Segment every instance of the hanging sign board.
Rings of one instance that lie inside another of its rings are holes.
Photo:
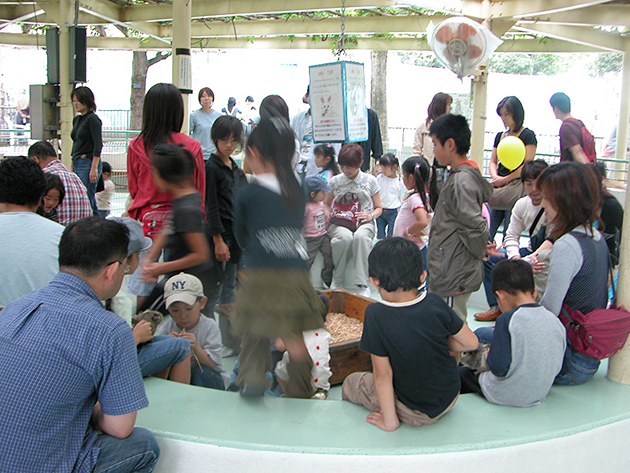
[[[360,63],[343,61],[333,63],[310,66],[310,99],[313,121],[313,134],[314,142],[319,143],[342,142],[359,142],[368,140],[368,127],[365,91],[365,82],[364,65]]]

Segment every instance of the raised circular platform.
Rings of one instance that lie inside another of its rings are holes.
[[[151,405],[138,413],[138,425],[151,429],[156,435],[163,451],[157,472],[211,471],[216,472],[295,472],[315,468],[326,471],[363,472],[403,471],[458,472],[561,472],[600,471],[608,473],[627,472],[630,456],[626,439],[630,433],[630,387],[613,382],[605,377],[605,362],[595,378],[583,386],[570,387],[554,386],[548,398],[542,405],[524,409],[491,405],[477,395],[462,395],[453,410],[437,423],[427,427],[412,427],[405,425],[393,433],[387,433],[364,421],[366,409],[338,400],[339,388],[325,401],[266,398],[253,401],[243,399],[237,394],[181,385],[157,379],[146,379],[145,384]]]

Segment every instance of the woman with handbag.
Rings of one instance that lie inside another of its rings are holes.
[[[524,107],[518,98],[514,96],[509,96],[502,99],[499,103],[496,110],[507,130],[496,135],[489,166],[491,182],[495,188],[493,196],[489,203],[491,210],[491,220],[490,237],[493,241],[501,222],[504,226],[504,234],[508,227],[511,214],[511,210],[516,201],[523,196],[521,177],[522,164],[516,169],[511,171],[501,164],[498,159],[497,149],[501,140],[508,136],[518,137],[525,145],[526,154],[523,162],[533,159],[536,153],[537,140],[534,132],[523,126],[524,116]]]
[[[375,219],[381,215],[382,209],[379,185],[375,177],[360,170],[363,159],[363,152],[361,146],[355,143],[343,145],[338,155],[338,163],[342,173],[333,177],[329,182],[332,192],[326,194],[325,206],[330,212],[330,225],[328,230],[331,240],[334,267],[333,274],[333,287],[346,287],[346,271],[349,263],[353,262],[354,272],[353,284],[360,295],[369,297],[371,292],[368,286],[369,281],[367,260],[376,232]]]
[[[102,123],[99,117],[95,114],[96,106],[93,92],[87,87],[81,86],[74,89],[72,93],[72,103],[77,115],[73,120],[73,127],[71,133],[71,137],[73,141],[72,151],[73,169],[85,186],[94,216],[100,216],[96,202],[95,195],[97,191],[97,185],[102,173],[102,164],[100,158],[103,145],[102,138]]]
[[[564,308],[570,311],[578,310],[583,314],[607,307],[609,266],[608,247],[603,236],[594,226],[599,219],[600,205],[600,191],[594,167],[574,162],[565,162],[550,167],[541,174],[538,180],[538,185],[543,194],[543,205],[548,223],[551,227],[551,238],[556,239],[552,251],[547,285],[541,304],[559,317]],[[582,384],[592,377],[598,369],[600,360],[580,353],[568,342],[562,369],[555,380],[555,384],[572,385]]]

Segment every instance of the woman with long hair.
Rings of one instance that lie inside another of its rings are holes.
[[[605,239],[595,226],[599,219],[601,200],[599,184],[593,166],[572,162],[565,162],[550,167],[543,172],[538,179],[538,185],[543,195],[542,204],[545,210],[548,225],[551,227],[550,235],[555,241],[551,255],[549,274],[546,288],[541,304],[553,313],[559,316],[564,305],[571,310],[580,310],[584,315],[596,309],[606,308],[608,299],[608,282],[609,260],[608,249]],[[599,367],[600,361],[580,353],[568,341],[563,366],[555,381],[556,384],[572,385],[584,383],[593,376]]]
[[[438,189],[440,189],[444,180],[445,167],[440,165],[435,160],[433,142],[429,134],[429,129],[432,122],[437,118],[445,114],[450,113],[453,99],[450,95],[439,92],[434,96],[427,109],[427,118],[420,125],[417,129],[413,149],[413,156],[421,156],[427,159],[433,168],[437,178],[438,185]]]
[[[159,83],[149,89],[145,96],[143,107],[143,121],[141,134],[132,140],[129,146],[127,156],[128,187],[132,202],[128,209],[128,215],[142,224],[145,235],[155,239],[162,233],[172,207],[172,196],[158,189],[152,178],[152,158],[154,147],[164,144],[177,144],[190,151],[195,161],[195,167],[192,176],[193,183],[199,192],[203,203],[205,196],[205,172],[202,148],[199,142],[180,132],[184,118],[184,107],[181,92],[173,84]],[[128,291],[141,297],[149,296],[155,284],[144,284],[139,270],[132,275]]]

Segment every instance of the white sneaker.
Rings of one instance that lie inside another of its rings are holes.
[[[371,291],[369,287],[367,286],[358,286],[358,289],[357,294],[358,294],[364,297],[370,298],[371,296]]]
[[[221,352],[222,359],[223,358],[228,358],[236,355],[236,352],[232,349],[226,346],[223,346]]]

